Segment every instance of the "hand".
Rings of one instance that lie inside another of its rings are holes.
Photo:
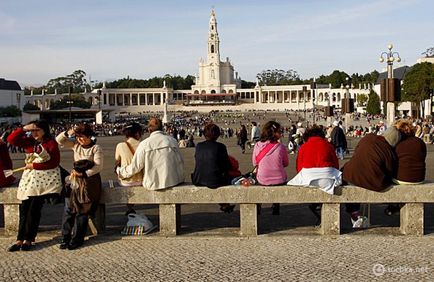
[[[36,129],[38,128],[34,125],[36,124],[31,123],[33,124],[28,124],[23,127],[22,129],[25,131],[31,131]]]
[[[78,172],[73,169],[72,171],[71,169],[71,176],[78,177],[82,177],[83,175],[83,174]]]
[[[25,169],[33,170],[33,163],[28,163],[25,165]]]
[[[67,135],[69,136],[73,136],[75,133],[74,129],[72,128],[71,128],[67,131]]]

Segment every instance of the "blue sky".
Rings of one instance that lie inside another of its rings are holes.
[[[350,73],[366,73],[375,69],[380,71],[386,66],[378,62],[379,53],[387,50],[387,43],[393,43],[403,60],[401,64],[412,65],[428,47],[434,47],[434,15],[434,0],[375,0],[353,1],[349,0],[257,1],[230,1],[186,0],[180,1],[96,0],[92,1],[26,0],[0,0],[0,77],[17,81],[23,86],[44,84],[50,79],[69,74],[78,69],[82,69],[94,80],[102,81],[128,77],[146,79],[154,76],[195,74],[198,70],[198,60],[206,57],[208,22],[211,9],[215,8],[220,39],[221,61],[229,57],[238,73],[244,80],[255,81],[256,74],[267,69],[294,69],[304,78],[328,74],[337,69]]]

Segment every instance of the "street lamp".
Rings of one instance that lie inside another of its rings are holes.
[[[73,89],[71,85],[69,88],[69,97],[67,103],[68,105],[69,103],[69,122],[71,125],[72,119],[72,114],[71,110],[72,112],[71,107],[73,102],[71,98],[72,91]]]
[[[400,56],[398,52],[392,52],[393,46],[394,45],[390,44],[387,46],[388,50],[389,51],[383,52],[381,54],[379,60],[382,63],[386,61],[387,65],[388,80],[389,79],[393,79],[393,61],[400,62],[401,60]],[[387,114],[386,112],[388,124],[392,125],[395,120],[395,103],[393,102],[388,102],[387,94],[386,92]]]
[[[312,118],[313,120],[312,125],[315,124],[315,94],[316,84],[316,80],[314,76],[313,81],[311,86],[312,94]]]
[[[306,121],[306,101],[307,91],[307,87],[305,86],[303,86],[302,91],[303,89],[303,94],[304,110],[304,121]]]
[[[380,56],[379,60],[382,64],[385,60],[387,62],[387,66],[388,78],[393,78],[393,63],[396,59],[396,62],[400,62],[401,60],[400,56],[398,52],[392,52],[393,46],[394,45],[390,44],[387,46],[388,50],[387,52],[382,52]]]

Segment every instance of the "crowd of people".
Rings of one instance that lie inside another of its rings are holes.
[[[416,122],[402,119],[389,127],[379,123],[379,129],[363,136],[358,143],[351,158],[345,165],[339,168],[339,159],[343,159],[347,146],[345,130],[337,119],[329,128],[314,124],[306,129],[301,122],[284,129],[278,121],[268,120],[261,128],[255,121],[249,120],[249,128],[243,123],[233,132],[241,149],[244,154],[247,141],[253,148],[251,161],[255,172],[255,182],[262,186],[291,185],[314,186],[332,195],[337,186],[350,184],[374,191],[382,191],[393,183],[401,185],[422,183],[425,178],[426,143],[417,135],[418,129]],[[7,143],[20,149],[26,154],[24,171],[17,188],[17,198],[22,201],[20,208],[19,228],[16,242],[8,248],[10,252],[31,250],[37,234],[43,206],[46,199],[62,195],[65,200],[60,248],[73,250],[82,246],[85,240],[89,216],[94,214],[101,195],[101,172],[103,168],[104,153],[96,141],[95,126],[84,122],[73,126],[49,125],[47,121],[37,120],[16,128],[10,132],[6,138]],[[121,186],[141,186],[153,190],[165,189],[184,183],[184,162],[180,149],[182,140],[189,140],[195,134],[203,134],[206,140],[194,145],[193,139],[195,165],[191,177],[192,184],[213,189],[236,183],[244,177],[240,171],[238,161],[228,154],[226,145],[217,141],[219,137],[225,135],[225,131],[210,119],[203,116],[192,120],[178,119],[179,129],[175,124],[165,128],[160,118],[149,118],[146,128],[150,136],[142,140],[144,128],[139,122],[125,122],[120,129],[126,140],[117,144],[114,158],[116,162],[115,170]],[[4,174],[13,168],[6,143],[0,140],[0,186],[8,186],[16,180],[13,174]],[[347,204],[346,209],[351,218],[354,228],[366,227],[367,219],[360,211],[360,204]],[[71,149],[74,157],[73,169],[67,173],[60,166],[60,146]],[[289,180],[285,168],[289,163],[289,153],[296,153],[296,176]],[[235,207],[229,203],[221,203],[219,209],[229,214]],[[320,221],[321,204],[311,204],[310,208]],[[272,206],[272,215],[280,215],[280,204],[275,202]],[[390,205],[386,213],[399,211],[399,205]],[[128,205],[126,214],[135,213],[133,205]],[[288,136],[288,142],[283,137],[285,132]],[[258,214],[262,206],[258,203]]]

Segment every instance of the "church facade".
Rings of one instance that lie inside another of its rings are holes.
[[[198,72],[195,76],[195,82],[191,89],[181,90],[175,90],[163,84],[161,88],[127,88],[121,89],[107,88],[104,83],[102,89],[95,89],[88,93],[82,93],[88,101],[92,103],[92,108],[108,113],[111,119],[121,115],[139,115],[150,112],[162,112],[165,101],[169,104],[168,111],[184,111],[195,110],[205,112],[212,110],[238,110],[242,111],[255,110],[309,110],[315,107],[330,106],[340,107],[342,98],[346,97],[354,99],[356,108],[361,107],[356,103],[358,95],[368,95],[371,89],[370,84],[357,88],[350,85],[333,88],[329,85],[316,85],[314,90],[310,84],[302,85],[291,85],[269,86],[261,85],[257,82],[255,88],[247,89],[241,89],[241,80],[228,57],[222,62],[221,58],[220,41],[217,26],[216,13],[212,11],[210,17],[208,27],[207,58],[199,61]],[[50,94],[44,93],[40,95],[30,95],[25,97],[26,101],[36,105],[43,111],[50,109],[50,103],[63,98],[67,93],[60,94],[56,93]]]

